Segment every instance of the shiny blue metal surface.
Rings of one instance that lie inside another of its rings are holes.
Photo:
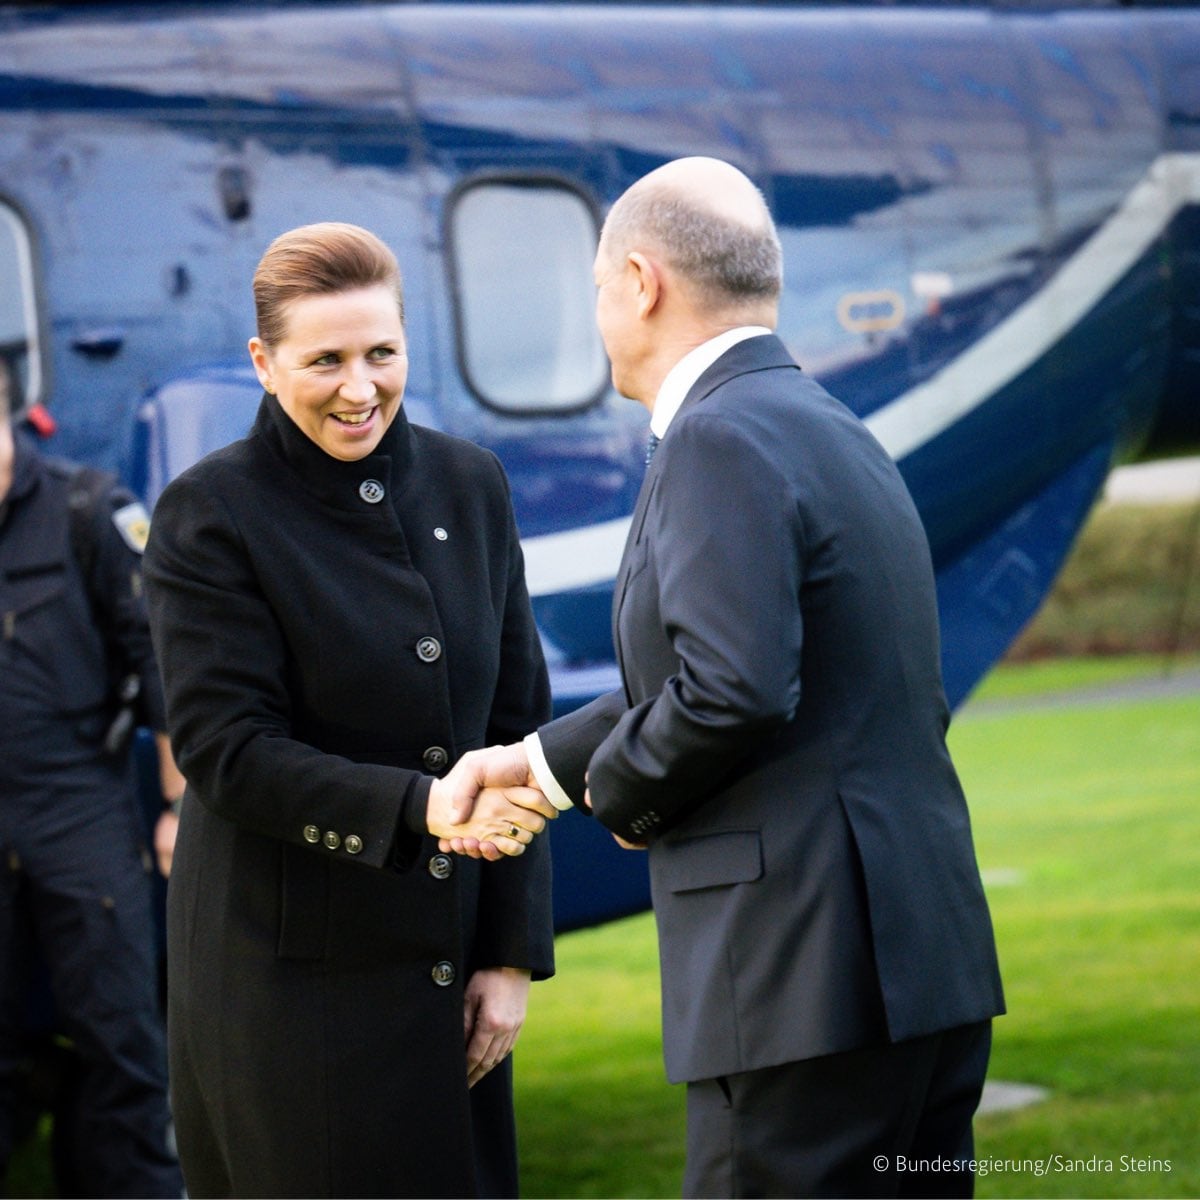
[[[460,300],[448,257],[457,199],[471,182],[497,177],[568,186],[600,215],[644,171],[678,154],[709,153],[734,161],[761,185],[779,221],[787,272],[780,331],[800,363],[864,418],[899,462],[926,524],[938,572],[947,692],[957,704],[1005,649],[1045,595],[1111,463],[1156,445],[1200,442],[1200,14],[1190,9],[687,5],[461,4],[212,5],[11,6],[0,9],[0,225],[27,241],[29,316],[16,318],[18,282],[0,280],[0,346],[58,422],[55,451],[120,470],[151,498],[180,467],[244,429],[258,398],[243,352],[253,324],[248,279],[269,238],[305,220],[348,219],[375,229],[394,246],[407,276],[411,417],[494,447],[509,474],[560,711],[615,683],[607,612],[621,537],[641,479],[645,411],[609,392],[584,410],[515,414],[481,402],[462,373]],[[645,873],[580,816],[557,826],[559,926],[572,927],[645,906]]]

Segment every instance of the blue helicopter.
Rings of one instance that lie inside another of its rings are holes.
[[[860,415],[898,462],[925,522],[937,571],[947,695],[957,705],[1001,655],[1045,597],[1112,464],[1200,443],[1200,14],[1191,8],[1127,4],[970,3],[916,7],[862,3],[217,3],[7,4],[0,7],[0,348],[19,379],[19,405],[47,430],[53,452],[118,471],[150,501],[180,469],[247,430],[261,395],[244,353],[254,323],[248,282],[264,246],[286,227],[328,218],[365,224],[394,246],[405,273],[410,361],[409,416],[493,448],[508,470],[559,712],[618,684],[608,624],[614,573],[643,471],[645,411],[614,394],[592,317],[591,259],[606,206],[647,169],[686,153],[731,160],[762,187],[779,224],[787,272],[779,332],[802,366]],[[595,824],[570,812],[554,825],[557,928],[578,928],[649,906],[643,856],[623,854]]]

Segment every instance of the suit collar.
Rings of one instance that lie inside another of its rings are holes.
[[[693,348],[672,368],[662,383],[654,404],[650,428],[660,439],[665,435],[672,419],[696,382],[713,363],[719,359],[732,347],[747,339],[771,334],[766,326],[739,326],[727,330]]]
[[[747,336],[730,346],[703,370],[688,391],[678,411],[683,412],[697,404],[719,387],[737,376],[760,370],[782,367],[799,368],[781,340],[774,333]],[[629,549],[639,541],[651,497],[655,489],[665,456],[660,451],[651,462],[643,479],[632,516],[630,529],[616,585],[618,599],[623,593],[629,562]],[[616,612],[614,607],[614,638]]]
[[[751,334],[735,342],[706,367],[688,390],[674,417],[699,403],[715,390],[735,377],[756,371],[782,367],[800,369],[782,341],[774,333]],[[649,465],[640,490],[633,514],[629,545],[638,540],[646,509],[664,458],[661,450]]]
[[[774,333],[739,342],[723,354],[702,373],[690,389],[681,406],[681,412],[699,403],[716,389],[738,376],[754,371],[785,367],[800,369],[782,341]]]

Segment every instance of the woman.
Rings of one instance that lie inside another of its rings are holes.
[[[189,1195],[514,1195],[517,1187],[509,1053],[524,1015],[529,980],[553,973],[548,846],[534,836],[554,809],[528,788],[483,792],[469,824],[451,826],[452,786],[442,773],[465,750],[519,738],[547,717],[550,697],[505,476],[495,456],[469,443],[408,423],[402,406],[407,364],[400,275],[394,256],[375,236],[355,226],[322,223],[285,233],[266,251],[253,280],[259,333],[248,346],[265,394],[251,435],[201,461],[167,488],[158,501],[145,565],[152,621],[179,764],[187,781],[168,899],[170,1072],[179,1147]],[[437,838],[450,832],[489,839],[509,857],[484,863],[437,853]]]

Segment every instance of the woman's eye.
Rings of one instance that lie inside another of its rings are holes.
[[[391,346],[380,346],[373,349],[370,353],[370,357],[377,360],[383,360],[394,356],[396,352]]]
[[[336,355],[332,353],[322,355],[314,360],[314,365],[322,366],[335,364],[338,360]]]

